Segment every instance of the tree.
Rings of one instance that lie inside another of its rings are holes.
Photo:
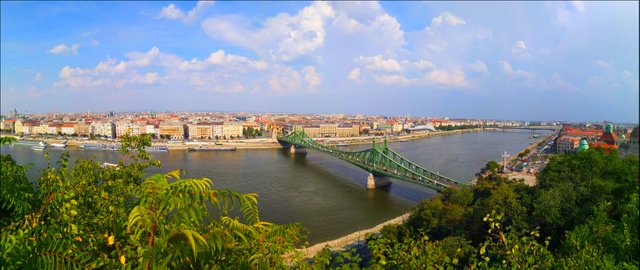
[[[36,182],[37,191],[24,190],[33,196],[17,196],[23,184],[29,182],[20,170],[9,170],[16,163],[2,161],[2,192],[13,191],[10,207],[4,209],[0,233],[0,268],[48,269],[53,268],[154,268],[159,269],[174,268],[254,268],[261,269],[286,268],[289,262],[283,257],[298,258],[294,245],[300,240],[300,228],[297,224],[281,226],[262,221],[258,212],[256,194],[243,194],[227,190],[213,189],[211,179],[182,179],[179,171],[145,177],[144,169],[158,165],[143,149],[150,144],[150,136],[125,136],[121,137],[123,157],[116,168],[100,168],[100,161],[85,159],[76,160],[73,166],[69,167],[68,154],[63,154],[55,167],[48,167]],[[2,193],[3,208],[8,198]],[[17,176],[10,179],[3,174]]]

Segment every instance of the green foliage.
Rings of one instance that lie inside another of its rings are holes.
[[[2,195],[3,205],[3,220],[0,242],[0,269],[39,269],[146,268],[160,269],[173,268],[261,269],[284,268],[293,262],[283,259],[286,255],[293,260],[300,257],[294,249],[300,238],[300,226],[296,224],[281,226],[262,221],[259,216],[256,194],[242,194],[227,190],[215,190],[210,179],[182,179],[177,171],[145,177],[144,168],[160,165],[144,152],[144,147],[149,145],[149,137],[124,136],[122,140],[123,156],[117,167],[101,168],[99,161],[83,159],[75,161],[75,166],[69,167],[68,154],[63,154],[54,168],[50,165],[36,182],[38,188],[27,190],[21,183],[28,183],[23,168],[6,155],[2,157],[2,192],[12,190],[15,197]],[[22,188],[30,196],[16,197]],[[4,203],[11,200],[12,204]]]
[[[554,157],[538,176],[538,186],[528,187],[521,182],[511,181],[496,175],[488,163],[484,170],[490,173],[480,177],[475,187],[446,190],[433,199],[425,200],[413,210],[412,214],[405,224],[388,226],[382,230],[380,235],[370,237],[368,244],[373,257],[367,266],[376,269],[388,268],[395,269],[466,268],[495,269],[545,269],[550,268],[573,269],[637,269],[640,265],[638,257],[639,250],[638,191],[638,156],[621,158],[615,153],[608,154],[599,150],[589,150],[581,153]]]
[[[442,126],[438,126],[437,129],[441,131],[447,131],[465,129],[480,128],[480,126],[478,125],[462,125],[454,126],[448,125],[444,125]]]

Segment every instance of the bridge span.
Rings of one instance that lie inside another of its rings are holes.
[[[291,153],[306,153],[305,147],[311,149],[325,153],[350,163],[363,169],[370,173],[367,182],[367,188],[374,188],[390,184],[389,177],[423,186],[437,191],[441,191],[450,187],[454,187],[465,184],[461,182],[439,174],[423,167],[405,158],[387,147],[386,137],[383,144],[376,144],[374,137],[372,148],[360,151],[348,151],[335,148],[324,145],[307,136],[303,130],[297,130],[291,133],[278,137],[278,141],[286,147],[291,147]]]

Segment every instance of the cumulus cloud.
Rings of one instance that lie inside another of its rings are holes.
[[[512,78],[519,77],[530,78],[532,77],[532,73],[524,71],[519,69],[514,71],[510,64],[506,61],[499,61],[499,63],[502,69],[503,73],[509,77],[514,77]]]
[[[282,66],[275,69],[275,73],[268,79],[268,84],[271,89],[271,93],[278,95],[284,95],[293,93],[299,91],[302,85],[300,73],[289,67]]]
[[[518,40],[517,42],[516,40],[514,47],[513,46],[512,51],[514,54],[518,54],[526,50],[527,49],[526,46],[525,42],[522,40]]]
[[[629,70],[624,70],[622,74],[623,76],[627,77],[631,77],[632,74],[631,73]]]
[[[403,70],[399,62],[394,59],[389,58],[385,59],[382,55],[378,55],[374,56],[365,57],[361,56],[357,58],[357,62],[364,64],[365,68],[372,70],[377,70],[391,72],[402,72]]]
[[[73,44],[70,46],[65,45],[67,44],[60,44],[48,50],[48,53],[60,55],[66,55],[71,53],[72,54],[76,55],[78,54],[78,50],[80,46],[79,44]]]
[[[430,84],[436,85],[447,88],[451,87],[462,88],[468,87],[469,85],[464,76],[464,72],[459,68],[455,68],[452,72],[448,72],[441,70],[434,70],[426,74],[424,78],[427,83]]]
[[[210,8],[215,3],[212,1],[198,1],[195,7],[189,11],[185,13],[184,11],[179,8],[177,8],[174,4],[170,4],[162,9],[162,11],[158,14],[157,18],[162,18],[170,20],[180,20],[184,23],[190,23],[196,20],[199,16],[201,14]]]
[[[454,15],[449,12],[444,12],[439,15],[439,16],[435,17],[432,19],[431,28],[437,28],[438,26],[445,25],[450,25],[454,26],[459,25],[464,25],[467,23],[463,19]]]
[[[331,6],[325,2],[315,2],[301,10],[295,15],[290,15],[286,13],[281,13],[266,20],[261,28],[253,29],[245,18],[238,16],[229,16],[213,17],[205,20],[201,25],[205,32],[212,38],[225,41],[254,51],[264,55],[269,55],[273,60],[284,61],[289,61],[314,51],[323,46],[326,37],[325,22],[335,16],[335,12]]]
[[[381,75],[375,77],[375,81],[380,84],[387,85],[403,86],[407,86],[417,81],[414,79],[409,79],[407,78],[403,75]]]
[[[38,72],[37,72],[34,77],[34,80],[37,81],[42,81],[43,77],[42,73]]]
[[[320,85],[322,80],[320,74],[318,74],[315,67],[311,66],[307,66],[302,69],[302,73],[304,76],[304,80],[312,91],[313,90],[315,89]]]
[[[348,79],[354,81],[358,83],[360,82],[360,68],[353,68],[349,73],[347,77]]]
[[[479,73],[486,74],[488,73],[488,69],[484,61],[478,60],[475,62],[467,65],[468,69]]]

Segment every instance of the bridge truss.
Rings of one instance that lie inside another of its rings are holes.
[[[397,153],[387,147],[386,138],[383,144],[376,144],[374,137],[373,142],[373,147],[362,151],[347,151],[327,146],[319,143],[306,135],[303,130],[297,130],[293,132],[277,138],[278,140],[295,146],[308,148],[320,151],[348,162],[365,170],[376,175],[382,175],[409,182],[436,190],[441,191],[449,187],[463,185],[463,183],[439,174],[423,167],[411,161]]]

